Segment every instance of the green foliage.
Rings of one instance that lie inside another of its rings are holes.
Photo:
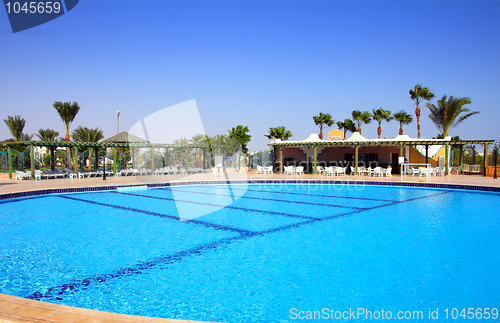
[[[23,130],[25,126],[26,122],[24,118],[22,118],[18,115],[17,115],[13,117],[8,115],[7,119],[4,119],[5,124],[7,125],[16,142],[23,141],[24,137]]]
[[[58,101],[53,104],[54,109],[55,108],[64,124],[65,124],[66,130],[66,136],[64,140],[69,141],[70,136],[69,135],[69,128],[71,124],[80,110],[80,107],[77,102],[64,102]]]
[[[390,111],[380,108],[376,110],[374,108],[373,111],[372,116],[374,120],[375,120],[379,123],[379,127],[383,121],[387,121],[387,122],[391,121],[394,117],[392,116]]]
[[[466,97],[460,98],[455,98],[451,95],[448,99],[445,94],[441,99],[437,101],[437,105],[429,103],[426,105],[429,109],[431,113],[429,117],[440,131],[444,137],[448,136],[449,132],[458,125],[471,116],[479,113],[478,111],[470,112],[470,109],[462,107],[467,104],[471,104],[471,99]]]
[[[356,126],[352,120],[350,119],[345,119],[344,122],[340,121],[337,122],[337,124],[338,128],[342,130],[344,133],[344,141],[346,138],[347,132],[349,132],[354,133],[356,130]]]
[[[241,146],[240,142],[236,139],[229,137],[225,135],[215,135],[211,140],[211,144],[215,146],[219,146],[221,151],[224,153],[231,152],[235,152],[239,150]]]
[[[417,84],[414,88],[409,90],[409,94],[410,94],[412,100],[414,100],[417,106],[424,100],[430,100],[434,98],[434,94],[430,91],[428,87],[422,87],[422,85],[421,84]]]
[[[313,118],[314,122],[318,127],[319,125],[320,131],[319,138],[322,139],[323,139],[323,127],[331,127],[335,122],[330,114],[325,114],[321,113],[317,116],[314,116]]]
[[[274,139],[287,140],[294,135],[290,132],[291,131],[285,129],[285,126],[274,127],[276,128],[271,127],[269,128],[269,132],[267,135],[263,135],[269,139]]]
[[[37,134],[36,134],[41,141],[46,141],[50,142],[57,141],[57,137],[59,136],[59,132],[56,131],[51,129],[39,129]]]
[[[357,130],[361,135],[361,125],[364,124],[369,124],[371,121],[371,117],[370,113],[366,111],[362,112],[359,110],[356,110],[352,111],[352,116],[353,120],[357,125]]]
[[[394,114],[394,119],[400,123],[400,135],[404,134],[403,133],[403,125],[407,125],[413,121],[413,119],[411,115],[405,111],[403,110],[400,111]]]
[[[242,149],[243,154],[248,152],[247,145],[250,141],[252,136],[248,134],[249,131],[248,126],[246,126],[239,125],[235,128],[234,126],[231,130],[228,130],[229,134],[229,137],[238,141]],[[237,149],[233,151],[237,151],[239,149]]]
[[[377,121],[379,125],[378,130],[378,137],[379,139],[382,131],[381,128],[382,121],[386,121],[388,122],[393,119],[393,116],[391,116],[391,112],[390,111],[380,108],[376,110],[374,109],[373,108],[373,113],[372,115],[373,119]]]
[[[72,132],[71,137],[73,141],[80,142],[97,142],[105,138],[102,130],[98,127],[94,129],[80,126],[79,126],[74,130]]]

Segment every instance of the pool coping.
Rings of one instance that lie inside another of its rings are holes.
[[[347,180],[338,180],[326,178],[322,179],[252,179],[230,180],[223,179],[201,180],[181,180],[169,182],[142,183],[103,185],[97,185],[82,187],[53,188],[29,190],[0,194],[0,201],[4,201],[14,199],[56,194],[108,191],[120,188],[145,186],[149,188],[182,186],[186,185],[241,184],[325,184],[383,186],[421,188],[430,188],[473,191],[478,192],[493,192],[500,193],[500,187],[465,184],[454,184],[411,182],[381,181]],[[203,323],[200,321],[189,321],[185,320],[156,318],[136,316],[106,312],[62,305],[35,300],[27,299],[0,293],[0,322],[4,323],[19,322],[51,322],[104,322],[108,323],[131,322],[143,323],[147,322],[158,323]]]
[[[371,181],[355,180],[312,179],[246,179],[244,180],[190,180],[160,183],[148,183],[105,185],[98,185],[83,187],[77,187],[50,189],[27,190],[25,191],[0,194],[0,201],[12,199],[38,196],[42,195],[57,194],[92,192],[116,190],[119,188],[124,188],[142,186],[146,186],[150,188],[190,185],[206,185],[223,184],[227,185],[240,184],[322,184],[345,185],[393,186],[400,187],[427,188],[432,188],[475,191],[486,192],[500,192],[500,187],[463,184],[426,183],[420,182]]]

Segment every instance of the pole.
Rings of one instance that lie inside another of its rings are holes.
[[[484,176],[486,176],[487,157],[488,153],[488,144],[484,144],[483,162]]]
[[[355,147],[355,155],[354,159],[356,160],[354,160],[355,166],[355,176],[358,176],[358,155],[359,147],[357,144]]]
[[[106,180],[106,166],[105,162],[106,154],[106,149],[105,147],[101,147],[103,148],[103,167],[102,165],[103,171],[103,180]]]
[[[35,161],[34,150],[34,146],[32,145],[30,145],[30,160],[31,166],[30,164],[31,172],[31,180],[35,180]]]
[[[445,176],[448,177],[449,165],[449,145],[450,144],[446,143],[445,148]]]
[[[120,111],[117,111],[117,135],[119,132],[119,121]]]
[[[279,147],[280,155],[280,163],[279,174],[283,174],[283,151],[282,153],[283,147],[281,146]]]
[[[314,175],[317,175],[317,147],[318,146],[314,145],[314,171]]]
[[[12,164],[12,150],[11,146],[8,146],[8,161],[9,175],[9,179],[12,179],[12,171],[13,173]]]
[[[497,167],[498,151],[498,143],[499,142],[495,143],[494,149],[493,153],[494,152],[493,156],[494,158],[494,174],[493,178],[496,179],[497,179]]]

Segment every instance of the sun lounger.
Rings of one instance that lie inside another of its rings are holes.
[[[67,172],[68,177],[72,179],[77,178],[77,175],[74,170],[68,169],[66,169],[66,174]],[[84,178],[86,176],[83,173],[79,172],[78,176],[79,180],[80,178]]]
[[[22,171],[14,171],[16,172],[16,176],[15,179],[23,180],[24,179],[29,179],[32,177],[26,173]]]

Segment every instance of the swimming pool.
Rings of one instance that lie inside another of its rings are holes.
[[[185,185],[134,191],[111,191],[73,194],[46,195],[27,199],[8,200],[0,203],[0,293],[68,305],[126,314],[182,319],[233,322],[292,322],[305,318],[308,312],[328,310],[343,311],[362,309],[377,311],[422,311],[426,319],[430,310],[440,309],[439,320],[444,320],[444,309],[498,308],[500,303],[500,229],[500,194],[440,189],[341,185],[253,184],[247,185]],[[204,215],[187,221],[179,221],[179,214],[187,210]]]

